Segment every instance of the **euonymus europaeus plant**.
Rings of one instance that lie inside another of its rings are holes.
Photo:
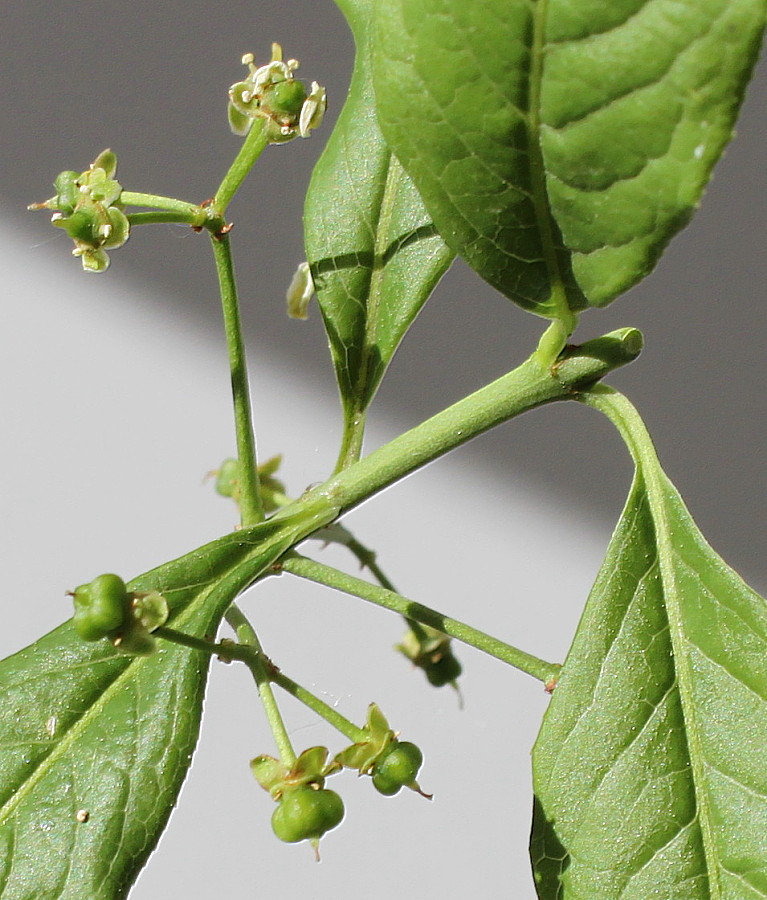
[[[273,800],[271,825],[277,839],[314,844],[343,821],[343,769],[356,770],[383,796],[420,788],[422,751],[399,734],[373,702],[363,723],[355,723],[279,670],[279,647],[265,652],[236,598],[276,574],[313,581],[387,608],[407,620],[399,650],[437,687],[457,686],[461,673],[454,642],[465,642],[541,681],[552,696],[533,754],[534,802],[531,855],[539,898],[578,900],[732,900],[767,896],[767,607],[707,545],[662,469],[639,414],[604,378],[639,355],[643,336],[627,327],[581,344],[574,333],[581,315],[591,316],[648,273],[672,236],[687,222],[728,139],[760,44],[767,13],[766,0],[483,0],[337,0],[355,36],[357,56],[349,94],[308,186],[304,222],[307,257],[288,289],[288,311],[300,318],[316,293],[339,386],[344,431],[336,465],[324,481],[295,498],[279,480],[279,458],[258,462],[233,266],[228,204],[266,146],[308,136],[321,125],[326,95],[319,83],[303,84],[277,44],[262,65],[245,56],[246,73],[229,89],[228,124],[244,141],[212,199],[202,204],[145,193],[120,184],[112,151],[56,176],[54,196],[38,204],[70,238],[86,272],[103,272],[135,228],[173,222],[207,234],[218,276],[231,367],[237,454],[215,470],[215,489],[240,507],[241,528],[143,575],[89,572],[72,588],[73,618],[0,664],[0,897],[112,900],[126,895],[168,820],[197,740],[210,660],[242,661],[251,671],[276,743],[250,762],[254,778]],[[630,493],[566,660],[550,663],[396,592],[371,550],[340,521],[345,513],[391,484],[499,423],[554,401],[575,401],[602,413],[616,426],[636,466]],[[515,304],[545,320],[541,338],[526,361],[502,377],[388,443],[363,454],[366,415],[398,344],[456,254]],[[339,747],[293,747],[273,688],[292,694],[340,732]],[[369,571],[371,581],[348,574],[305,554],[309,539],[342,544]],[[223,618],[235,639],[216,637]]]

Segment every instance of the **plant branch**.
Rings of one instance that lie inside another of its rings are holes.
[[[266,119],[259,118],[254,120],[249,131],[242,144],[238,153],[221,182],[216,192],[212,205],[217,214],[223,217],[229,203],[256,161],[267,145],[268,141],[267,134]]]
[[[235,279],[228,235],[210,236],[215,260],[220,292],[230,367],[241,495],[239,502],[242,526],[253,525],[263,520],[264,514],[259,489],[255,440],[253,429],[246,360],[243,341]]]
[[[123,190],[120,195],[120,202],[125,206],[132,206],[147,207],[184,214],[191,218],[199,217],[202,212],[204,218],[205,209],[194,204],[168,197],[128,191]]]
[[[397,589],[378,564],[375,552],[355,538],[353,534],[341,523],[336,522],[325,527],[316,537],[345,546],[355,557],[363,568],[367,568],[382,587],[397,594]],[[427,636],[421,624],[413,619],[405,617],[406,624],[416,636],[423,639]]]
[[[232,604],[226,614],[226,620],[233,629],[239,642],[254,649],[250,660],[245,660],[249,667],[256,683],[264,710],[275,740],[282,762],[290,768],[296,760],[296,756],[271,686],[271,676],[266,664],[264,654],[255,630],[236,604]]]
[[[546,683],[558,675],[561,666],[543,660],[463,623],[393,592],[297,554],[292,554],[281,563],[282,571],[331,587],[393,611],[436,629],[450,637],[474,647]]]
[[[364,731],[314,694],[280,671],[252,642],[253,631],[249,624],[241,624],[245,618],[237,606],[232,608],[238,611],[231,617],[237,632],[244,630],[249,643],[227,642],[210,642],[165,626],[158,628],[153,632],[155,636],[183,646],[228,660],[235,660],[245,663],[255,675],[254,667],[261,663],[267,678],[317,714],[353,742],[362,741],[366,735]],[[238,612],[242,620],[237,617]]]
[[[270,677],[272,682],[280,687],[316,713],[347,738],[354,743],[364,740],[366,735],[364,731],[318,697],[284,674],[274,666],[270,671]]]

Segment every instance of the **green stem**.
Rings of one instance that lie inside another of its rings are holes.
[[[316,713],[352,742],[356,743],[365,739],[366,733],[332,707],[277,669],[273,669],[270,674],[271,681],[280,687]]]
[[[209,206],[201,206],[162,196],[135,192],[123,191],[121,195],[121,202],[126,206],[155,207],[151,212],[127,213],[127,217],[131,225],[138,225],[164,223],[185,224],[198,229],[204,228],[213,234],[220,233],[225,223],[223,217],[219,215]]]
[[[136,192],[122,191],[119,201],[126,206],[141,206],[176,212],[192,216],[199,215],[203,208],[194,204],[163,196]]]
[[[253,123],[240,148],[238,153],[221,182],[213,200],[212,207],[220,216],[224,216],[227,206],[260,155],[268,143],[266,119],[256,118]]]
[[[267,676],[272,683],[277,685],[324,719],[352,742],[359,742],[365,738],[364,731],[312,693],[284,674],[272,664],[265,663],[264,666]],[[253,671],[259,657],[264,664],[264,659],[260,651],[251,643],[246,644],[230,642],[210,642],[162,625],[153,632],[155,636],[186,647],[230,660],[236,660],[244,663]],[[252,640],[253,631],[248,624],[239,626],[249,629],[248,637]],[[241,611],[235,607],[241,616]]]
[[[196,221],[200,216],[178,212],[159,210],[157,211],[135,213],[128,213],[127,218],[131,226],[135,226],[151,224],[163,224],[167,223],[176,224],[183,224],[195,227],[204,227]]]
[[[339,473],[310,493],[327,495],[345,512],[426,464],[491,428],[529,410],[557,400],[576,398],[579,390],[594,383],[614,369],[635,360],[642,348],[641,334],[637,329],[625,328],[575,347],[568,348],[554,368],[543,368],[534,356],[512,371],[374,451],[351,467]]]
[[[324,528],[316,537],[343,545],[352,553],[359,562],[361,566],[368,569],[382,587],[397,594],[396,588],[377,563],[375,552],[355,538],[353,534],[342,524],[336,522]],[[413,619],[405,617],[407,625],[418,639],[423,641],[426,637],[426,633],[421,624]]]
[[[361,455],[364,437],[366,415],[364,409],[358,409],[356,406],[344,413],[343,430],[340,448],[334,470],[334,474],[344,470],[358,461]]]
[[[226,614],[226,620],[235,632],[237,639],[240,643],[253,648],[255,652],[248,664],[257,686],[265,713],[282,761],[289,768],[295,763],[296,756],[271,686],[271,675],[264,661],[264,654],[255,630],[236,604],[232,604]]]
[[[211,236],[211,243],[215,260],[221,298],[225,332],[229,356],[241,493],[239,502],[242,526],[254,525],[263,520],[264,516],[259,490],[255,438],[253,430],[247,371],[235,279],[228,235],[220,235],[219,237]]]
[[[336,589],[396,612],[436,629],[450,637],[474,647],[546,683],[557,676],[561,666],[543,660],[495,638],[468,625],[390,591],[307,558],[293,554],[283,560],[281,567],[283,571]]]

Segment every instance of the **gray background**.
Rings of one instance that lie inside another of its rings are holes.
[[[204,473],[232,451],[225,362],[213,278],[203,238],[169,226],[137,232],[104,277],[84,276],[44,214],[26,214],[22,207],[51,193],[50,180],[61,168],[82,168],[107,144],[117,151],[125,187],[199,200],[210,195],[238,143],[225,124],[225,89],[240,75],[239,56],[250,49],[263,59],[273,39],[302,61],[301,75],[328,85],[332,115],[341,105],[353,50],[342,20],[332,3],[42,2],[4,8],[2,183],[5,299],[1,371],[6,432],[2,471],[7,602],[19,619],[3,628],[1,651],[10,653],[67,615],[62,593],[95,569],[133,574],[217,535],[234,524],[234,510],[199,484]],[[325,842],[319,868],[304,848],[284,847],[268,836],[269,801],[248,775],[246,760],[271,748],[252,690],[242,672],[216,667],[197,765],[162,847],[132,894],[147,900],[172,886],[180,897],[364,897],[465,895],[532,897],[524,847],[529,818],[528,753],[545,700],[538,685],[465,649],[464,712],[450,691],[432,692],[389,649],[401,630],[391,616],[281,578],[246,601],[269,650],[284,669],[361,718],[371,698],[428,754],[423,783],[437,799],[371,797],[369,785],[343,779],[349,821]],[[767,585],[764,532],[765,396],[762,386],[766,281],[764,111],[767,68],[762,66],[748,96],[739,130],[692,225],[676,239],[655,274],[607,310],[586,315],[580,333],[584,338],[621,325],[640,326],[648,342],[641,361],[611,379],[635,400],[654,435],[662,460],[712,544],[758,589]],[[562,405],[537,412],[476,441],[355,513],[350,524],[374,546],[402,591],[550,658],[561,658],[625,493],[630,473],[625,453],[608,425],[586,410]],[[323,477],[333,460],[337,429],[335,391],[318,314],[307,324],[283,316],[283,290],[302,255],[300,217],[305,181],[330,127],[310,139],[268,151],[232,209],[262,455],[286,453],[285,475],[293,492]],[[528,353],[542,326],[455,265],[409,335],[376,402],[369,445],[384,440],[506,370]],[[287,707],[297,745],[335,741],[301,709]],[[342,555],[324,557],[351,566]]]

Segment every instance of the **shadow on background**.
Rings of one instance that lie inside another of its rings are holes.
[[[24,204],[49,196],[51,179],[61,168],[82,168],[107,144],[118,153],[120,180],[125,187],[200,201],[210,195],[239,143],[226,126],[225,89],[241,76],[240,55],[251,50],[264,60],[274,39],[303,63],[299,75],[327,84],[331,110],[327,127],[309,140],[269,149],[231,209],[247,336],[254,348],[275,348],[310,379],[332,381],[319,314],[308,325],[289,321],[284,314],[284,289],[303,254],[300,221],[302,199],[308,176],[344,95],[354,49],[340,14],[331,2],[152,2],[137,0],[129,4],[30,0],[4,10],[2,83],[3,111],[3,200],[41,256],[69,253],[66,237],[52,233],[43,214],[25,214]],[[763,64],[750,91],[738,133],[693,224],[677,239],[654,275],[606,311],[584,316],[583,338],[626,324],[643,329],[648,347],[637,365],[613,377],[612,383],[628,392],[644,414],[669,474],[681,489],[701,527],[721,553],[757,585],[767,583],[764,525],[766,396],[763,390],[767,265],[764,249],[767,185],[764,150],[767,67]],[[413,328],[382,387],[374,412],[393,432],[415,422],[507,370],[529,352],[543,322],[519,311],[457,263]],[[484,468],[490,480],[521,471],[591,517],[616,516],[628,485],[628,460],[611,428],[585,409],[559,405],[498,430],[461,454],[467,466]],[[213,276],[204,237],[170,226],[136,232],[128,248],[114,253],[112,269],[103,281],[105,305],[110,303],[110,279],[149,280],[177,315],[218,339],[220,327]]]

